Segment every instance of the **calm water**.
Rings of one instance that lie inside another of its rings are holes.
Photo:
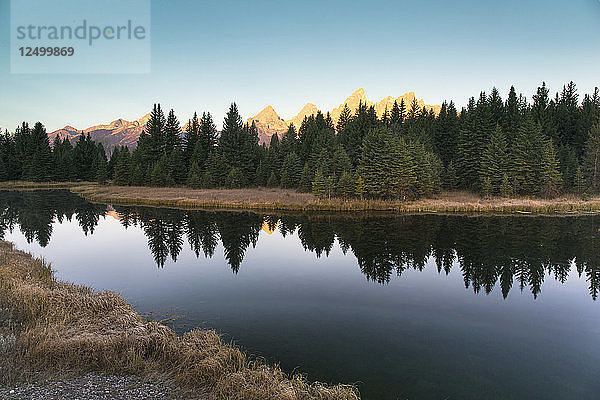
[[[263,215],[248,213],[189,211],[136,207],[113,207],[89,203],[65,191],[28,192],[0,192],[0,230],[4,238],[51,261],[59,278],[121,293],[140,311],[160,318],[171,315],[181,316],[171,326],[180,333],[195,327],[214,328],[252,353],[280,363],[286,371],[301,371],[314,381],[356,383],[365,399],[600,399],[600,301],[596,301],[600,287],[600,216],[557,218],[533,217],[459,217],[455,216],[347,217],[307,214]]]

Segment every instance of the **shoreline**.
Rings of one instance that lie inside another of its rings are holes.
[[[180,337],[166,326],[141,316],[119,295],[109,291],[97,292],[87,287],[56,280],[49,264],[44,260],[17,249],[9,242],[0,240],[0,388],[22,383],[59,381],[91,373],[117,377],[133,376],[154,381],[173,382],[177,390],[207,399],[229,398],[253,400],[271,399],[304,400],[360,400],[358,390],[353,385],[330,385],[308,382],[301,374],[288,375],[280,369],[248,355],[237,346],[224,342],[216,332],[211,330],[193,330]]]
[[[227,189],[193,189],[182,187],[160,187],[102,186],[94,183],[80,182],[54,183],[13,182],[2,182],[0,186],[0,190],[38,190],[67,189],[91,202],[121,205],[131,205],[191,209],[247,210],[252,211],[322,211],[339,213],[360,212],[377,212],[393,214],[448,214],[485,215],[491,214],[506,215],[587,215],[600,213],[600,195],[584,200],[573,195],[564,195],[555,199],[532,198],[483,198],[479,195],[467,192],[442,192],[436,197],[410,201],[374,200],[346,200],[335,198],[327,200],[320,200],[308,193],[301,193],[294,190],[275,188]]]

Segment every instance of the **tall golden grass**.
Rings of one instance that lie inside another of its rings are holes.
[[[0,183],[0,190],[20,190],[33,189],[31,190],[40,189],[70,189],[68,188],[84,185],[93,185],[93,183],[87,182],[41,182],[19,181],[5,181]]]
[[[118,294],[110,292],[95,292],[89,288],[55,280],[49,265],[43,260],[33,258],[30,254],[15,250],[11,243],[0,241],[0,310],[5,314],[0,320],[0,337],[5,339],[0,366],[0,381],[22,379],[24,375],[44,374],[48,376],[96,371],[114,374],[131,374],[172,379],[184,388],[194,390],[210,399],[282,399],[286,400],[307,399],[333,400],[360,399],[358,392],[354,387],[342,385],[332,386],[316,383],[309,383],[300,375],[288,376],[279,368],[251,358],[238,348],[223,342],[219,335],[210,330],[194,330],[180,337],[167,327],[157,322],[147,320],[133,310]],[[15,337],[12,344],[6,338]]]
[[[67,189],[93,202],[109,203],[124,205],[141,205],[161,207],[239,209],[262,211],[376,211],[398,213],[453,213],[474,214],[542,214],[549,215],[600,212],[600,196],[595,196],[584,199],[574,195],[564,195],[554,198],[519,197],[515,198],[484,198],[474,193],[459,191],[443,192],[434,197],[410,201],[360,199],[319,199],[311,194],[288,189],[274,188],[218,189],[192,189],[184,187],[151,187],[103,186],[88,182],[0,182],[0,190],[53,189]]]
[[[242,209],[269,211],[377,211],[400,213],[475,213],[520,214],[524,213],[547,214],[591,213],[600,212],[600,197],[594,197],[584,200],[572,194],[553,199],[531,198],[483,198],[479,195],[467,192],[444,192],[436,197],[410,201],[377,200],[369,199],[360,200],[356,199],[347,200],[336,198],[321,200],[308,193],[301,193],[293,190],[273,188],[225,189],[206,189],[196,190],[184,188],[123,187],[115,186],[82,185],[69,188],[70,190],[91,201],[125,205],[142,205],[187,208],[209,208]]]

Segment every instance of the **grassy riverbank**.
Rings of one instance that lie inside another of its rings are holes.
[[[269,399],[310,400],[359,399],[357,392],[350,386],[330,386],[308,383],[300,376],[287,376],[278,368],[250,358],[237,347],[224,343],[214,331],[196,330],[179,337],[167,327],[157,322],[147,320],[135,312],[119,295],[109,292],[95,292],[88,288],[58,281],[54,277],[49,264],[28,254],[14,249],[11,243],[0,241],[0,385],[27,379],[54,378],[93,371],[102,373],[127,375],[132,374],[145,377],[172,380],[187,390],[194,390],[209,399]]]
[[[25,190],[29,189],[33,190],[42,189],[68,189],[74,187],[85,185],[94,185],[94,183],[86,182],[41,182],[19,181],[5,181],[0,183],[0,190]]]
[[[600,212],[600,196],[584,200],[575,196],[565,196],[553,199],[523,198],[495,198],[485,199],[475,194],[464,192],[444,192],[435,198],[404,202],[398,201],[370,200],[345,200],[333,198],[328,200],[319,200],[311,194],[276,188],[262,188],[229,190],[225,189],[211,189],[195,190],[184,188],[164,188],[83,185],[70,188],[71,191],[77,193],[91,201],[128,205],[143,205],[187,208],[192,207],[209,207],[235,209],[245,209],[269,211],[275,210],[328,211],[386,211],[404,213],[530,213],[545,214],[587,212]]]
[[[94,183],[54,183],[2,182],[0,189],[18,190],[27,189],[68,189],[93,202],[98,202],[125,205],[141,205],[186,208],[203,208],[244,209],[262,211],[376,211],[403,213],[482,213],[505,214],[562,214],[600,212],[600,196],[591,197],[584,200],[574,195],[564,195],[554,199],[532,198],[484,198],[471,192],[443,192],[434,198],[429,198],[412,201],[365,200],[345,200],[336,198],[321,200],[311,194],[277,188],[226,189],[202,189],[196,190],[183,187],[157,188],[153,187],[101,186]]]

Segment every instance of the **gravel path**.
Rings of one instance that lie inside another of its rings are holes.
[[[111,376],[92,374],[63,380],[56,380],[35,384],[27,384],[15,387],[0,387],[0,399],[5,400],[20,399],[67,400],[128,400],[189,399],[190,397],[182,397],[176,393],[180,391],[174,386],[163,383],[148,382],[138,377],[132,376]]]

